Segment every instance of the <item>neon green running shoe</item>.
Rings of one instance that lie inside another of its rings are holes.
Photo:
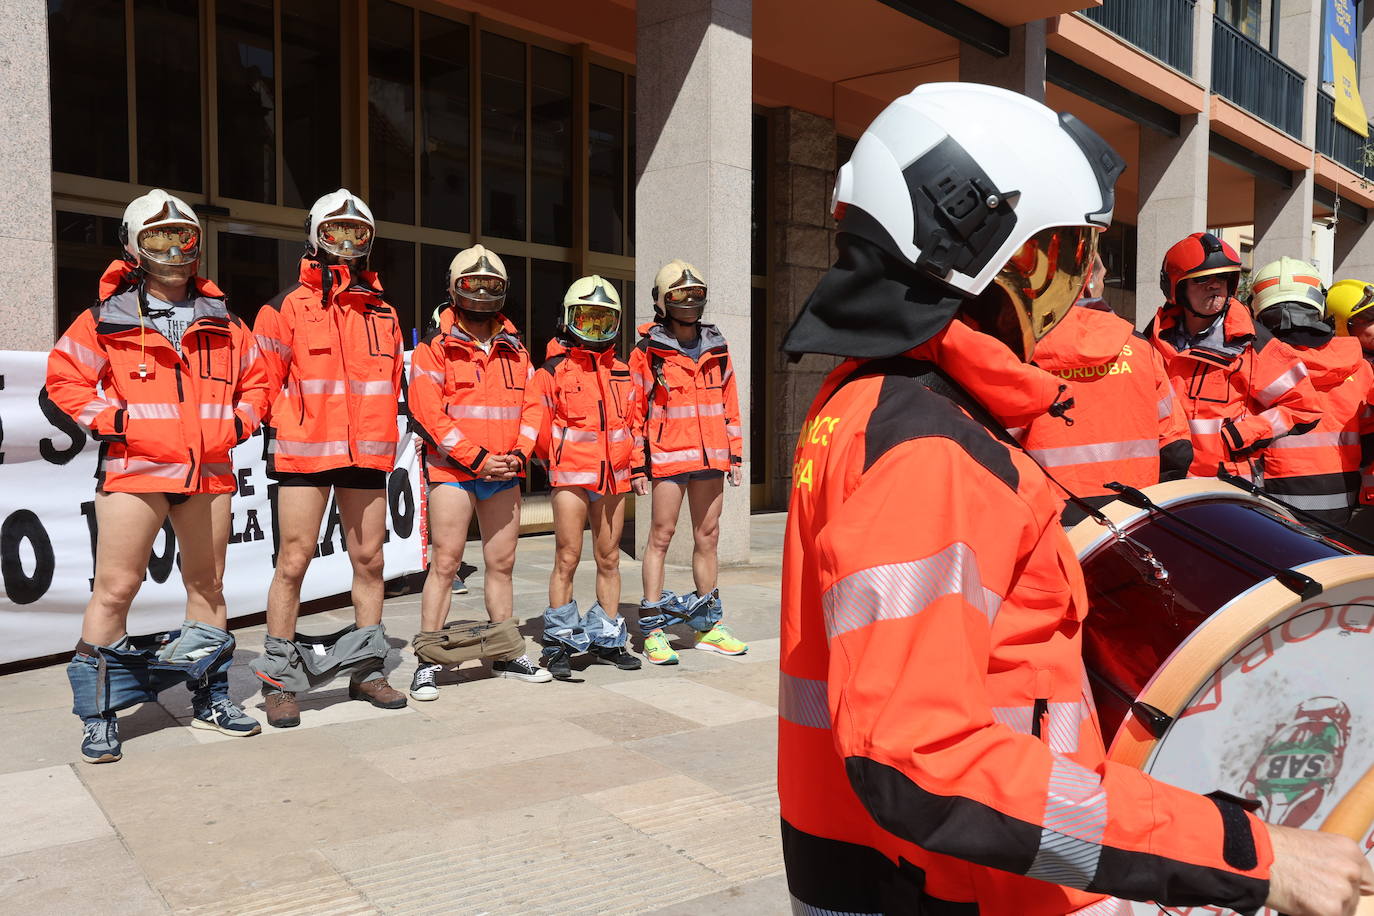
[[[730,656],[736,656],[744,654],[748,651],[748,645],[734,636],[730,629],[722,623],[717,623],[708,633],[696,633],[695,649],[706,650]]]
[[[666,633],[661,629],[655,629],[644,638],[644,653],[651,664],[660,665],[678,665],[679,658],[677,653],[670,644]]]

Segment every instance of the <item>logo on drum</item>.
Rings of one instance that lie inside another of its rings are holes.
[[[1320,696],[1300,703],[1292,719],[1275,730],[1248,773],[1243,791],[1245,795],[1260,802],[1259,816],[1266,821],[1289,827],[1302,827],[1318,809],[1340,770],[1350,734],[1350,710],[1344,703],[1333,697]]]

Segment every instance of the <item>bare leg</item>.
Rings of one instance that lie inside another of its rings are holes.
[[[549,590],[549,607],[558,608],[572,601],[574,575],[580,562],[584,529],[586,525],[590,500],[586,491],[579,487],[557,487],[553,489],[552,501],[555,535],[555,555]]]
[[[621,580],[619,566],[620,549],[619,544],[623,527],[625,494],[607,495],[590,504],[590,516],[594,553],[597,566],[596,591],[599,603],[609,617],[617,618],[621,587]]]
[[[451,609],[453,581],[462,560],[467,535],[476,500],[474,495],[459,487],[448,485],[436,485],[430,488],[428,507],[429,528],[432,546],[430,564],[421,597],[421,631],[426,632],[438,631],[444,624]]]
[[[384,565],[383,548],[387,510],[386,491],[382,489],[359,489],[335,488],[335,494],[346,536],[349,555],[353,571],[352,594],[356,625],[361,628],[381,623],[384,594],[383,569]]]
[[[231,494],[198,494],[180,505],[172,506],[169,511],[181,555],[181,574],[187,594],[186,618],[227,630],[227,610],[222,587],[230,525]]]
[[[663,587],[665,558],[674,534],[686,489],[679,483],[666,479],[652,480],[652,500],[651,525],[642,563],[643,596],[646,603],[657,602],[661,596]]]
[[[278,526],[281,540],[279,545],[275,573],[268,593],[267,612],[267,629],[269,635],[293,641],[299,610],[301,585],[317,545],[322,520],[327,507],[330,487],[318,487],[279,487],[277,499]]]
[[[492,623],[508,620],[513,614],[513,571],[520,525],[521,489],[516,485],[476,504],[476,510],[483,542],[483,588],[486,611]]]
[[[96,567],[92,593],[83,618],[82,639],[92,645],[110,645],[125,635],[128,611],[141,586],[147,567],[151,549],[168,511],[167,498],[160,494],[115,493],[95,494],[95,511],[99,531],[96,552]]]
[[[694,544],[693,555],[693,575],[697,594],[704,596],[716,587],[718,579],[718,554],[719,524],[723,506],[724,478],[717,478],[689,481],[687,488],[690,515],[692,519]]]

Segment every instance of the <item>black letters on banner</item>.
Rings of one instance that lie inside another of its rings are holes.
[[[93,500],[81,502],[81,512],[86,521],[89,535],[92,569],[92,576],[88,581],[88,588],[93,591],[94,573],[97,549],[98,527],[95,512],[95,505]]]
[[[51,438],[45,438],[39,441],[40,456],[46,461],[58,465],[63,465],[69,462],[81,452],[86,442],[86,433],[78,423],[60,409],[49,397],[45,386],[39,393],[38,403],[45,417],[51,425],[70,439],[69,444],[65,447],[58,449]]]
[[[342,523],[336,495],[330,500],[325,519],[326,523],[323,535],[315,551],[314,557],[329,556],[334,553],[333,537],[337,530],[341,551],[347,551],[347,543],[346,534]]]
[[[410,485],[409,475],[405,469],[397,468],[390,473],[388,483],[388,499],[393,529],[401,539],[408,539],[413,532],[415,517],[415,501]]]
[[[3,446],[4,433],[3,416],[0,416],[0,446]],[[3,390],[5,386],[5,377],[0,374],[0,390]],[[4,464],[4,454],[2,450],[0,450],[0,464]]]
[[[30,510],[20,509],[10,514],[0,526],[0,570],[8,598],[16,605],[29,604],[41,598],[50,587],[55,569],[55,557],[50,539],[38,516]],[[20,551],[20,546],[25,539],[29,541],[35,556],[35,567],[32,577],[24,572]]]

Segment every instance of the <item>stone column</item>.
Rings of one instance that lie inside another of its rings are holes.
[[[1040,19],[1010,29],[1009,55],[1002,57],[992,55],[974,46],[960,43],[959,80],[995,85],[1016,91],[1043,102],[1045,97],[1046,47],[1046,20]]]
[[[648,294],[659,266],[674,258],[686,259],[703,271],[711,289],[707,320],[720,326],[729,343],[737,381],[746,445],[742,487],[726,487],[719,548],[721,564],[747,563],[750,553],[748,435],[749,423],[751,331],[750,240],[751,225],[752,63],[752,0],[640,0],[636,7],[637,34],[636,290],[636,323],[653,318]],[[690,564],[692,538],[685,505],[668,559],[673,564]],[[636,547],[642,555],[651,516],[650,499],[644,496],[636,500]],[[627,600],[639,590],[636,584],[626,583]]]
[[[0,315],[0,348],[47,351],[55,341],[55,284],[47,15],[47,4],[39,0],[13,0],[6,5],[6,27],[0,37],[0,85],[7,87],[0,95],[0,121],[6,125],[0,137],[0,213],[4,213],[4,224],[0,231],[0,286],[6,297]]]
[[[829,211],[836,166],[836,130],[831,120],[793,108],[778,108],[769,113],[770,173],[770,261],[772,304],[768,348],[777,353],[787,330],[834,259],[834,222]],[[826,374],[840,362],[839,358],[809,354],[796,363],[788,363],[786,356],[779,356],[773,377],[774,461],[774,488],[769,502],[786,507],[792,483],[792,458],[805,415]]]
[[[1334,230],[1333,272],[1332,281],[1351,278],[1374,282],[1374,226],[1360,224],[1351,220],[1341,219]]]

